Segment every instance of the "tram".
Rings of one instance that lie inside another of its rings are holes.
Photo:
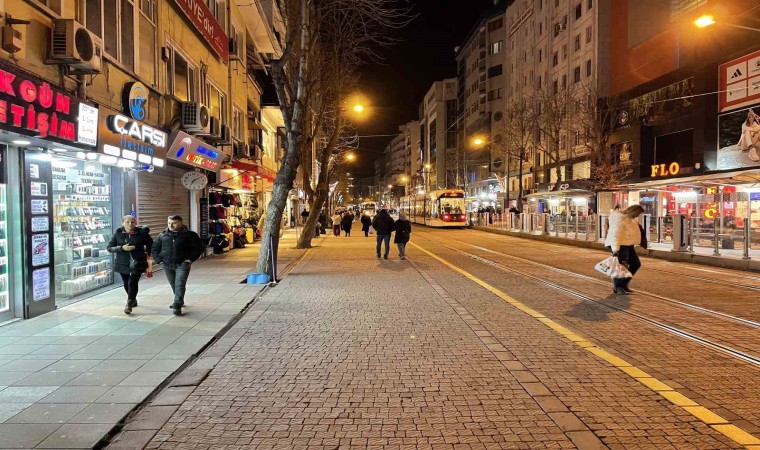
[[[425,194],[410,195],[402,198],[400,202],[400,211],[407,215],[411,222],[432,227],[466,227],[465,195],[463,190],[455,189],[433,190]]]
[[[368,215],[373,218],[376,213],[376,203],[374,202],[363,202],[359,204],[359,210],[360,214],[364,215]]]

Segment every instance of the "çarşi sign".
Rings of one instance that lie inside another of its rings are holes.
[[[221,165],[225,158],[226,154],[218,149],[209,146],[204,142],[182,131],[175,131],[169,136],[170,146],[167,155],[168,159],[179,161],[191,166],[215,172],[219,172]]]
[[[200,34],[224,62],[228,62],[229,56],[229,43],[228,38],[223,28],[208,8],[203,0],[174,0],[180,8],[190,20]]]
[[[159,167],[164,167],[167,153],[168,139],[167,133],[142,122],[129,117],[117,111],[102,107],[99,123],[98,151],[105,154]]]
[[[0,69],[0,128],[26,135],[33,136],[69,144],[95,145],[96,131],[92,127],[93,122],[97,121],[98,109],[84,104],[76,98],[58,89],[53,88],[48,82],[33,76]]]

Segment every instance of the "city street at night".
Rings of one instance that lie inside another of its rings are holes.
[[[230,332],[235,342],[199,361],[214,361],[214,369],[183,400],[150,405],[127,426],[110,448],[128,448],[153,435],[147,448],[609,448],[706,449],[760,447],[759,322],[758,277],[736,272],[645,258],[632,295],[611,295],[610,282],[594,272],[593,265],[605,256],[602,252],[499,236],[468,230],[433,230],[415,226],[407,260],[399,260],[394,249],[388,261],[375,259],[373,237],[323,237],[280,285],[265,294]]]

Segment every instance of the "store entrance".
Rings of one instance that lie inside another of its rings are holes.
[[[10,320],[14,318],[14,306],[10,294],[9,252],[8,237],[8,201],[7,178],[6,155],[7,147],[0,144],[0,323]]]

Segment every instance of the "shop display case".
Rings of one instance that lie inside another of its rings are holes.
[[[112,262],[112,255],[107,252],[107,244],[113,232],[111,202],[110,169],[103,165],[61,159],[53,162],[54,180],[53,184],[54,228],[55,250],[56,298],[70,298],[113,283]]]

